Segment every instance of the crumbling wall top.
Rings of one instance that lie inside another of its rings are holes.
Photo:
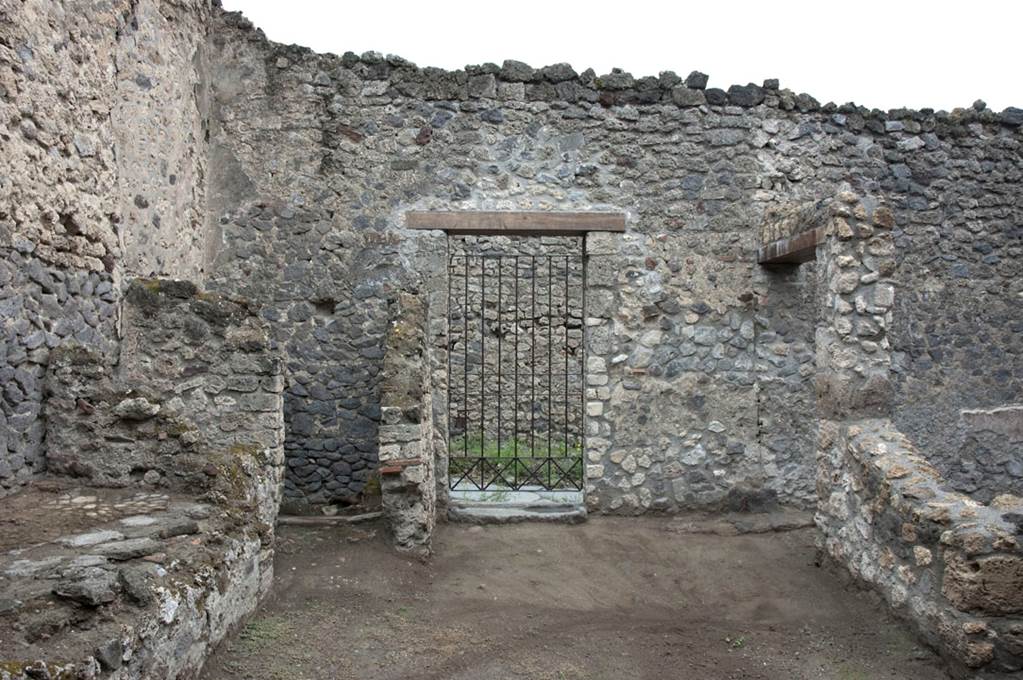
[[[240,12],[220,11],[221,22],[247,33],[249,40],[265,43],[273,52],[276,68],[287,68],[294,63],[314,63],[321,68],[342,67],[367,80],[391,82],[394,89],[402,95],[430,100],[456,100],[489,98],[552,102],[597,102],[605,106],[671,104],[680,107],[714,106],[748,108],[764,105],[786,111],[831,114],[837,124],[866,127],[877,133],[895,132],[924,122],[934,125],[939,134],[963,128],[974,123],[1001,125],[1016,128],[1023,126],[1023,109],[1011,106],[999,113],[989,110],[984,102],[978,101],[968,108],[958,108],[952,111],[898,108],[886,111],[871,109],[851,103],[821,103],[810,94],[793,92],[781,87],[778,79],[767,79],[761,84],[733,84],[725,89],[709,87],[709,75],[694,71],[684,78],[671,71],[664,71],[656,76],[636,77],[618,68],[599,76],[591,68],[578,73],[570,64],[562,63],[535,68],[523,62],[509,59],[500,64],[486,63],[451,71],[433,67],[421,67],[399,56],[375,52],[334,54],[319,54],[306,47],[272,42]]]

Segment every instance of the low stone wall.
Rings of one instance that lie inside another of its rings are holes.
[[[0,628],[15,631],[16,649],[0,649],[0,680],[31,678],[142,678],[158,680],[195,676],[216,643],[257,605],[272,583],[274,526],[281,497],[283,466],[283,362],[269,339],[267,326],[245,302],[199,291],[192,283],[170,280],[136,280],[128,284],[121,311],[122,338],[118,363],[84,346],[58,346],[51,351],[46,387],[46,454],[51,480],[34,482],[26,491],[8,496],[0,512],[16,528],[39,517],[37,507],[47,508],[38,530],[3,537],[0,561]],[[46,493],[65,490],[51,501]]]
[[[151,280],[130,283],[123,308],[124,336],[119,364],[112,368],[97,355],[81,347],[62,347],[52,351],[47,414],[46,452],[50,473],[79,478],[85,483],[102,486],[142,485],[203,495],[258,520],[266,536],[271,536],[280,500],[283,459],[283,364],[269,343],[266,328],[243,303],[198,291],[193,284],[177,281]]]
[[[433,411],[427,341],[427,312],[425,302],[411,294],[403,293],[392,303],[393,320],[386,339],[381,396],[381,425],[379,429],[379,449],[382,502],[397,548],[429,554],[436,513],[437,491],[434,478],[434,435]]]
[[[966,668],[998,672],[1023,671],[1023,551],[1019,539],[1023,526],[1023,497],[1000,495],[986,506],[947,488],[935,469],[887,419],[868,419],[850,423],[822,422],[817,486],[822,500],[816,517],[822,548],[858,578],[877,588],[894,608],[914,623],[920,633],[954,663],[955,669],[964,673]]]
[[[843,191],[830,205],[824,228],[825,238],[817,247],[817,268],[820,274],[816,344],[818,436],[817,447],[817,517],[821,549],[855,576],[878,590],[894,609],[912,620],[920,634],[946,656],[957,674],[972,669],[996,672],[1023,671],[1023,550],[1019,542],[1023,517],[1023,498],[1001,494],[988,507],[949,488],[940,474],[893,424],[892,350],[889,338],[895,299],[894,219],[884,204]]]
[[[16,532],[33,519],[22,514],[45,509],[45,519],[32,535],[30,544],[0,553],[0,620],[4,632],[0,644],[0,680],[123,679],[166,680],[195,677],[216,644],[256,606],[272,584],[272,554],[253,525],[240,525],[221,508],[195,501],[191,496],[86,487],[54,487],[48,482],[0,501],[0,510]],[[0,543],[6,550],[15,544],[8,535]]]

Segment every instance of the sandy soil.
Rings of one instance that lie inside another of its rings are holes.
[[[889,618],[875,597],[848,584],[830,569],[816,566],[812,530],[728,537],[682,533],[682,520],[595,518],[583,525],[441,526],[435,542],[436,556],[426,563],[398,555],[380,538],[382,528],[370,526],[322,529],[284,528],[280,531],[275,594],[239,633],[223,643],[204,671],[205,680],[234,679],[381,679],[721,680],[744,679],[781,680],[936,680],[946,677],[939,660],[920,645],[902,624]]]

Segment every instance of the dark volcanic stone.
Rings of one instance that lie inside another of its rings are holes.
[[[511,60],[505,60],[499,73],[499,77],[503,80],[511,82],[531,82],[535,77],[536,71],[527,64],[519,61]]]
[[[694,71],[689,74],[685,80],[685,85],[690,88],[695,89],[705,89],[709,79],[708,75],[705,74],[698,71]]]
[[[551,82],[556,83],[573,79],[577,77],[576,71],[568,63],[559,63],[543,67],[540,71],[540,76]]]
[[[705,93],[704,93],[708,104],[715,105],[726,105],[728,102],[728,94],[723,90],[716,88],[706,89]]]
[[[160,542],[147,538],[137,538],[107,543],[96,546],[93,550],[96,554],[102,555],[116,561],[124,561],[137,558],[157,552],[161,546]]]
[[[728,89],[728,96],[731,103],[743,107],[753,107],[763,102],[765,97],[763,89],[753,84],[750,84],[745,86],[733,85]]]
[[[1023,126],[1023,109],[1015,107],[1007,107],[999,116],[999,120],[1004,124],[1017,127]]]
[[[70,574],[59,581],[52,591],[57,595],[90,606],[99,606],[113,601],[116,596],[117,580],[115,575],[109,571],[98,567],[92,567]]]
[[[485,111],[480,114],[480,118],[485,122],[496,124],[502,123],[504,120],[504,115],[502,110],[498,108],[490,109]]]
[[[94,655],[104,670],[112,671],[120,668],[123,660],[123,646],[122,642],[119,638],[115,638],[101,645],[95,650]]]

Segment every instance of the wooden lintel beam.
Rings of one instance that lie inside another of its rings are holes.
[[[758,249],[757,258],[759,264],[798,264],[815,260],[817,247],[823,240],[825,236],[825,227],[818,227],[811,230],[802,232],[791,237],[771,242]]]
[[[411,211],[406,213],[406,226],[411,229],[428,230],[441,230],[454,235],[516,235],[549,236],[581,235],[589,231],[624,232],[626,225],[625,213],[610,212],[482,211]]]

